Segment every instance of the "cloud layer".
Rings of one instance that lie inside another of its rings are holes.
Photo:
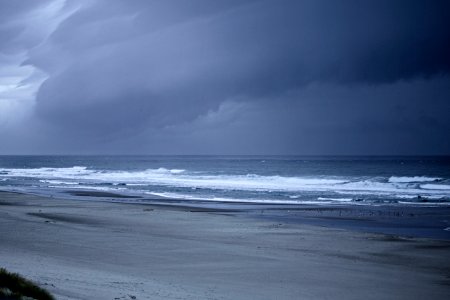
[[[0,151],[6,153],[194,153],[345,154],[450,154],[450,144],[445,137],[450,131],[449,111],[450,81],[450,32],[449,5],[447,1],[244,1],[144,1],[138,0],[38,1],[26,6],[17,1],[8,0],[1,3],[0,38],[5,42],[0,47],[0,85],[0,138],[9,142]]]

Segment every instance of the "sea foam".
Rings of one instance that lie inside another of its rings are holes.
[[[441,178],[433,177],[419,176],[407,177],[403,177],[391,176],[388,181],[392,183],[406,183],[425,182],[430,182],[437,181],[441,180]]]
[[[422,184],[420,187],[424,189],[437,190],[450,190],[450,185],[440,184]]]
[[[441,179],[436,177],[415,176],[411,177],[398,177],[392,176],[388,178],[378,177],[353,177],[323,176],[290,176],[247,174],[236,175],[193,172],[183,169],[169,169],[163,167],[152,169],[130,171],[120,170],[97,170],[82,166],[58,168],[0,169],[0,178],[8,178],[23,177],[40,179],[41,183],[53,186],[73,186],[80,185],[84,186],[105,185],[122,185],[134,190],[140,186],[144,189],[154,186],[162,186],[180,189],[187,188],[192,190],[201,189],[231,191],[243,191],[272,193],[276,192],[287,193],[295,193],[293,197],[289,197],[292,201],[296,201],[296,196],[311,192],[318,193],[324,192],[337,194],[377,196],[410,199],[419,196],[429,196],[438,195],[450,198],[450,186],[442,183],[426,183],[436,181]]]

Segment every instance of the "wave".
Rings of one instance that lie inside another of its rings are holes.
[[[424,182],[428,182],[439,181],[443,179],[441,178],[433,177],[419,176],[407,177],[403,177],[391,176],[388,181],[388,182],[393,183],[411,183]]]
[[[417,197],[417,195],[408,195],[396,194],[398,195],[392,195],[396,198],[401,199],[416,199]]]
[[[126,171],[105,171],[88,169],[88,167],[82,166],[73,166],[75,167],[59,168],[49,168],[45,167],[41,168],[6,169],[0,169],[0,176],[17,177],[55,178],[68,178],[72,179],[85,178],[95,178],[99,179],[104,178],[120,179],[121,176],[125,179],[131,179],[134,177],[139,179],[139,177],[153,174],[154,175],[180,174],[186,171],[183,169],[168,169],[164,168],[152,169],[148,169],[144,171],[136,171],[132,172]]]
[[[153,169],[149,169],[142,171],[103,171],[93,170],[83,167],[76,166],[71,168],[48,168],[26,169],[3,169],[8,172],[8,177],[26,177],[45,178],[46,180],[63,179],[91,180],[98,182],[123,183],[130,185],[142,185],[146,184],[178,186],[183,187],[208,188],[238,190],[259,190],[294,191],[299,190],[299,187],[314,187],[329,186],[341,184],[348,182],[348,180],[325,178],[308,178],[294,177],[272,176],[262,176],[253,174],[241,175],[193,175],[189,174],[185,175],[185,170],[181,169],[169,169],[163,168]]]
[[[46,178],[79,178],[80,176],[84,176],[93,172],[86,167],[80,166],[73,166],[75,167],[61,168],[49,168],[45,167],[41,168],[30,168],[12,169],[14,168],[8,169],[0,169],[0,176],[17,177],[23,177]]]
[[[147,192],[146,194],[154,195],[160,197],[165,198],[186,200],[199,201],[221,202],[238,203],[244,203],[267,204],[325,204],[324,201],[298,200],[290,200],[284,199],[286,200],[274,199],[253,199],[233,198],[219,197],[197,196],[189,195],[177,193],[167,192]]]
[[[438,184],[424,184],[420,186],[420,187],[424,189],[435,190],[450,190],[450,185]]]
[[[418,206],[427,206],[431,207],[440,206],[450,206],[450,202],[414,202],[400,201],[397,203],[405,205]]]
[[[80,185],[76,186],[70,186],[70,190],[76,189],[87,190],[109,191],[121,191],[123,192],[127,190],[126,188],[113,188],[109,187],[91,186],[83,185]],[[66,188],[66,187],[59,185],[50,185],[47,187],[51,188],[55,188],[59,189],[62,188]]]
[[[336,198],[322,197],[318,197],[318,200],[323,201],[333,201],[344,202],[348,202],[353,201],[353,198]]]
[[[270,204],[311,204],[315,205],[336,204],[349,202],[353,200],[352,198],[334,198],[318,197],[317,201],[313,200],[305,200],[271,199],[251,199],[233,198],[200,196],[196,196],[170,192],[147,192],[146,194],[154,195],[160,197],[165,198],[186,200],[199,201],[221,202],[240,203]]]
[[[51,184],[66,185],[77,185],[80,183],[76,182],[61,181],[57,180],[39,180],[40,182],[45,183]]]
[[[173,169],[159,168],[157,169],[147,169],[147,171],[152,172],[164,174],[167,173],[176,174],[180,174],[186,171],[183,169]]]
[[[183,169],[170,169],[164,168],[130,171],[108,170],[94,170],[81,165],[67,168],[4,169],[0,169],[0,178],[23,177],[36,178],[55,186],[69,185],[74,186],[78,184],[89,185],[108,185],[135,186],[142,186],[146,188],[153,186],[163,186],[180,188],[234,191],[271,192],[295,193],[291,201],[296,201],[295,195],[306,192],[329,192],[335,194],[388,196],[396,198],[396,194],[402,197],[410,197],[440,195],[450,198],[450,186],[440,183],[410,184],[424,182],[433,182],[442,179],[431,177],[418,176],[410,177],[395,177],[385,178],[375,177],[371,178],[318,176],[314,177],[291,177],[275,175],[267,176],[252,174],[238,175],[206,174],[189,172]]]

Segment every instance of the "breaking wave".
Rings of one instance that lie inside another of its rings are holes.
[[[262,198],[270,196],[270,193],[286,193],[284,197],[288,199],[283,203],[295,203],[306,193],[320,193],[315,195],[317,201],[329,201],[340,202],[351,201],[359,195],[384,196],[400,199],[415,199],[420,196],[429,199],[450,199],[450,186],[447,181],[441,178],[420,176],[406,177],[393,176],[389,177],[373,177],[303,176],[290,176],[246,174],[237,175],[213,173],[190,172],[184,169],[173,169],[161,168],[131,171],[119,170],[98,170],[89,168],[85,166],[75,166],[67,168],[18,168],[0,169],[0,179],[26,178],[35,179],[49,187],[63,187],[78,188],[110,185],[115,186],[121,185],[124,190],[130,189],[147,191],[153,187],[168,187],[176,189],[204,190],[235,191],[249,191],[253,193],[264,193]],[[229,198],[213,197],[209,200],[225,199]],[[353,196],[343,198],[339,197],[339,194]],[[195,197],[198,198],[200,193],[196,193]],[[319,194],[326,191],[327,195]],[[186,193],[181,193],[187,198]]]
[[[424,184],[420,186],[420,187],[424,189],[437,190],[449,190],[450,192],[450,185],[438,184]]]
[[[432,177],[421,176],[407,177],[403,177],[391,176],[388,181],[388,182],[395,183],[410,183],[425,182],[429,182],[438,181],[442,180],[442,178]]]

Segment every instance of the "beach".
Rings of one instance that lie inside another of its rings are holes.
[[[81,196],[79,201],[6,192],[0,192],[0,266],[33,280],[60,299],[365,299],[446,299],[450,291],[450,241],[442,240],[371,233],[307,224],[303,222],[284,222],[280,219],[251,217],[227,210],[164,205],[132,204],[87,200]]]
[[[310,0],[263,1],[40,0],[26,1],[0,0],[0,227],[0,300],[139,300],[143,299],[194,300],[450,300],[450,1],[332,1]]]

